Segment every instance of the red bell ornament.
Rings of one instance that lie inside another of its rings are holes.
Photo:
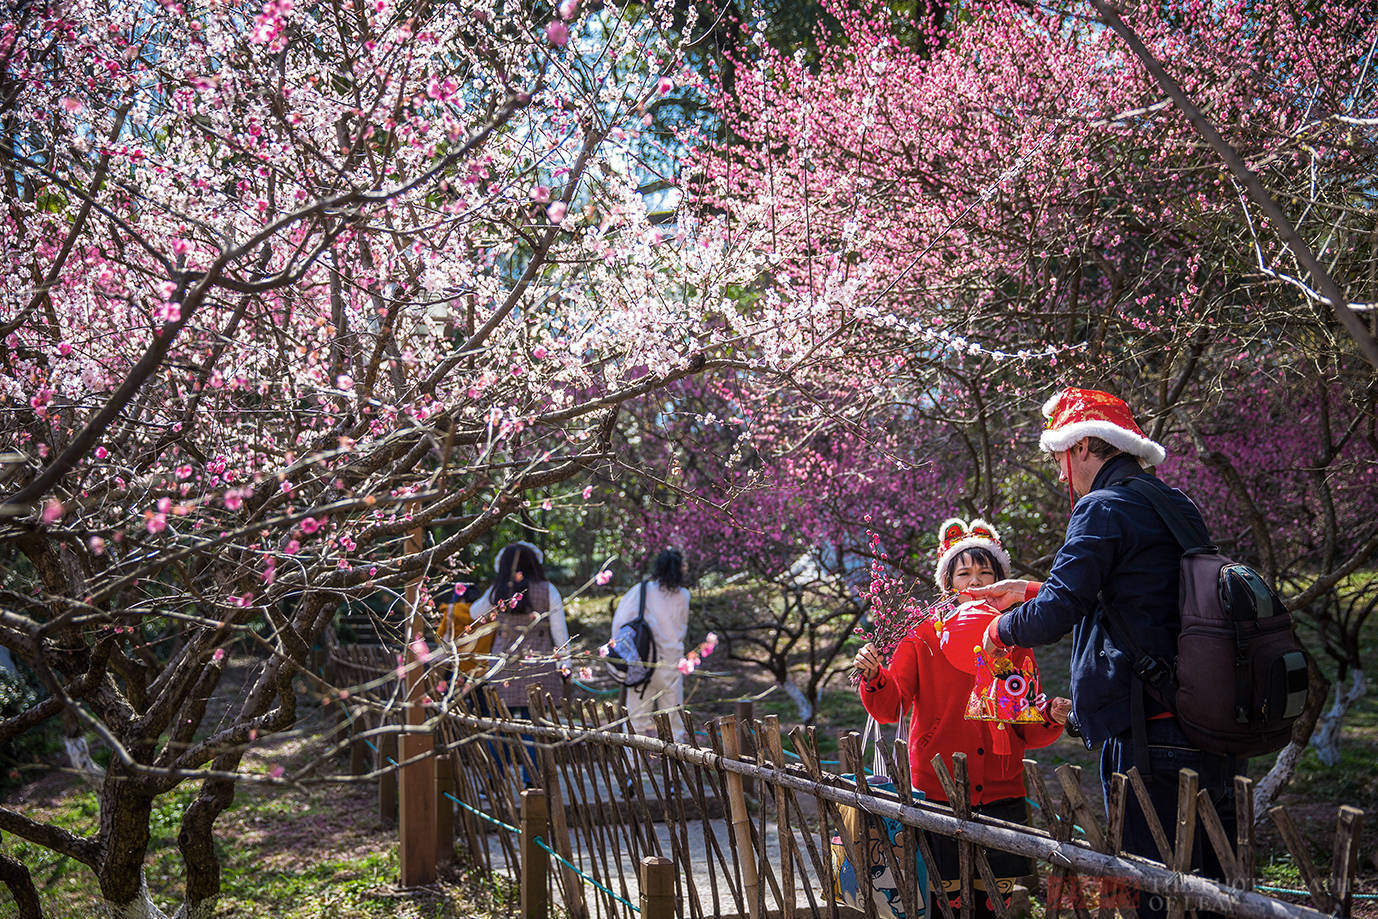
[[[990,722],[994,751],[1007,754],[1011,748],[1007,726],[1024,723],[1044,723],[1047,700],[1042,692],[1036,661],[1028,649],[1014,648],[1006,655],[988,658],[982,649],[987,627],[1001,613],[983,600],[962,605],[946,622],[935,623],[940,645],[948,661],[959,670],[973,675],[974,682],[965,713],[966,719]]]

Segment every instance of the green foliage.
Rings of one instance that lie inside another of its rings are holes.
[[[1375,707],[1369,695],[1358,703],[1366,710],[1362,713],[1353,710],[1345,722],[1344,736],[1340,746],[1340,760],[1334,767],[1323,764],[1312,750],[1307,750],[1299,763],[1288,793],[1288,799],[1331,801],[1352,805],[1371,813],[1378,809],[1378,734],[1373,725]],[[1319,844],[1329,845],[1330,837],[1326,836]],[[1334,812],[1328,815],[1333,822]],[[1330,853],[1322,853],[1328,858]]]
[[[306,796],[245,794],[221,822],[227,825],[216,846],[222,865],[222,896],[217,916],[233,919],[267,916],[288,919],[466,919],[509,914],[515,906],[515,889],[504,881],[477,881],[477,874],[447,879],[436,888],[413,894],[394,889],[399,870],[394,827],[369,824],[374,832],[361,839],[365,845],[341,847],[329,852],[300,844],[301,835],[317,832],[321,842],[330,842],[328,831],[321,832],[340,806],[335,792],[319,788]],[[0,851],[28,865],[49,917],[91,916],[100,896],[93,874],[80,864],[5,833]],[[183,874],[176,838],[182,813],[198,791],[189,784],[161,798],[150,820],[152,839],[146,877],[155,900],[165,908],[178,893]],[[77,833],[93,834],[100,823],[95,793],[77,789],[42,811],[54,824]],[[0,888],[0,916],[7,916],[12,901]]]
[[[33,764],[54,748],[56,744],[53,727],[45,726],[22,733],[9,741],[0,742],[0,792],[5,790],[20,780],[22,767]],[[0,671],[0,721],[16,716],[41,700],[43,696],[38,686],[26,676],[8,671]]]

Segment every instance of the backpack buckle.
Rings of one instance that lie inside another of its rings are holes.
[[[1159,657],[1151,657],[1144,655],[1134,666],[1134,670],[1147,687],[1152,690],[1164,705],[1169,705],[1171,697],[1177,695],[1177,674],[1170,665]]]
[[[1136,664],[1136,669],[1144,681],[1152,685],[1161,681],[1165,667],[1161,661],[1156,658],[1145,656]]]

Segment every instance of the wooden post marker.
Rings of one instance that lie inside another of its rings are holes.
[[[421,729],[428,718],[424,701],[426,661],[418,657],[418,649],[424,649],[424,621],[419,606],[420,577],[408,584],[405,597],[412,616],[409,624],[404,673],[406,697],[404,723],[408,729],[397,745],[400,750],[399,762],[407,764],[397,771],[398,798],[400,879],[403,887],[431,884],[437,880],[436,820],[437,810],[437,784],[433,737],[430,731]],[[414,529],[407,539],[408,554],[418,554],[425,547],[422,529]]]
[[[1357,872],[1359,837],[1364,811],[1345,804],[1339,808],[1332,863],[1331,891],[1335,910],[1340,916],[1347,917],[1351,915],[1353,903],[1354,879]]]
[[[745,899],[750,919],[759,919],[757,890],[759,879],[752,840],[750,820],[745,799],[742,776],[738,772],[727,771],[725,775],[728,793],[731,824],[740,865]],[[720,722],[724,758],[735,761],[739,760],[738,735],[734,719],[725,716]]]
[[[640,909],[642,919],[672,919],[676,916],[675,877],[672,859],[658,856],[648,856],[641,859],[640,868]]]
[[[521,828],[520,903],[522,919],[547,919],[549,908],[547,883],[549,874],[549,855],[535,840],[538,836],[544,839],[548,823],[547,802],[544,792],[540,789],[526,789],[521,792]]]

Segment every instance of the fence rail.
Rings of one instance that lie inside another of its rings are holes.
[[[911,796],[904,741],[886,751],[897,791],[879,790],[849,777],[864,774],[859,736],[849,731],[839,739],[840,774],[825,771],[812,728],[782,733],[774,715],[758,721],[747,711],[701,724],[688,712],[676,713],[690,742],[675,743],[669,714],[657,714],[657,738],[624,733],[625,712],[613,702],[577,699],[560,704],[532,690],[530,720],[514,718],[494,695],[480,688],[462,699],[452,692],[429,721],[442,762],[436,835],[443,858],[458,849],[469,863],[520,885],[523,916],[545,916],[556,902],[574,919],[643,915],[764,919],[769,916],[970,917],[980,897],[1002,918],[1028,912],[1029,886],[998,881],[990,864],[992,851],[1033,858],[1046,878],[1045,915],[1136,916],[1134,896],[1162,897],[1172,918],[1206,909],[1238,917],[1289,919],[1351,914],[1362,811],[1339,808],[1331,874],[1323,876],[1285,808],[1269,811],[1307,886],[1310,905],[1287,902],[1256,888],[1251,787],[1246,777],[1236,778],[1237,837],[1228,839],[1222,819],[1190,769],[1181,772],[1175,834],[1151,821],[1161,861],[1122,854],[1120,836],[1129,799],[1148,800],[1136,771],[1113,777],[1108,820],[1084,791],[1079,767],[1062,765],[1051,789],[1033,760],[1025,760],[1025,777],[1036,819],[1031,825],[1001,821],[972,812],[965,757],[934,758],[951,806]],[[335,660],[340,678],[371,689],[351,697],[356,734],[374,749],[373,766],[387,765],[378,737],[388,736],[388,670],[396,671],[396,659],[362,660]],[[1213,849],[1225,871],[1222,882],[1186,872],[1196,838]],[[959,866],[943,877],[933,851],[936,836],[957,841]],[[928,888],[960,894],[955,908]],[[397,799],[393,789],[380,782],[380,801]],[[850,866],[863,866],[861,879],[850,885]]]

